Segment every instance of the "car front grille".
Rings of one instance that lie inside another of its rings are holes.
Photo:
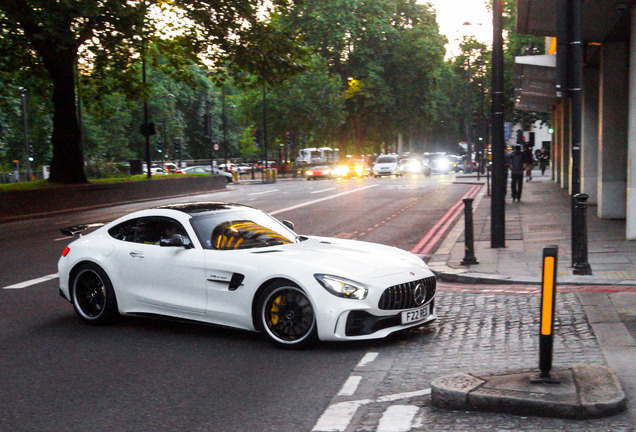
[[[379,301],[378,307],[383,310],[391,310],[410,309],[418,307],[428,303],[434,297],[436,290],[436,278],[432,275],[431,277],[392,286],[386,289],[383,293]],[[414,293],[415,289],[418,284],[422,284],[425,292],[425,300],[420,304],[416,304]]]

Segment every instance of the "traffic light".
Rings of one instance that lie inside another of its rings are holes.
[[[33,162],[35,158],[35,153],[34,148],[32,144],[29,144],[28,151],[28,160],[31,162]]]
[[[155,124],[152,122],[148,123],[143,123],[140,127],[140,133],[144,136],[151,136],[156,134]]]
[[[180,154],[181,148],[181,144],[180,139],[176,138],[174,144],[174,150],[176,155]]]
[[[158,139],[156,144],[157,148],[157,152],[159,153],[163,153],[163,143],[159,140]]]
[[[517,136],[516,143],[522,145],[524,142],[523,130],[522,129],[518,129],[516,132]]]
[[[291,133],[289,132],[285,132],[285,141],[287,146],[290,147],[291,145]]]
[[[261,145],[261,134],[260,130],[253,130],[252,132],[253,134],[254,144],[258,147],[262,146]]]

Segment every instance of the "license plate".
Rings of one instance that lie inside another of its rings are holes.
[[[424,320],[428,317],[429,313],[429,309],[428,305],[417,309],[408,310],[401,313],[402,324],[406,324]]]

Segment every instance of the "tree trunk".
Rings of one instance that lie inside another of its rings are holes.
[[[68,50],[64,51],[57,51],[56,59],[45,59],[44,61],[53,83],[53,99],[54,111],[52,140],[53,152],[51,167],[50,182],[70,184],[87,182],[84,170],[84,161],[81,146],[81,138],[75,102],[75,91],[74,68],[76,56],[76,50]]]

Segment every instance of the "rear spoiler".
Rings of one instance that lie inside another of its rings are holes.
[[[61,228],[60,231],[63,235],[70,236],[77,238],[81,237],[82,232],[85,231],[88,227],[88,225],[84,224],[80,224],[82,225],[76,225],[65,228]]]

